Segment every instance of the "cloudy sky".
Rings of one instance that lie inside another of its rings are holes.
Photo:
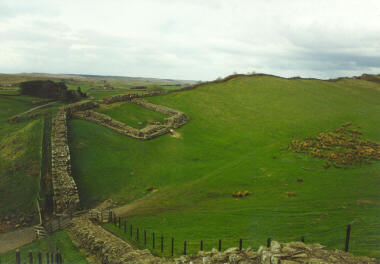
[[[210,80],[233,73],[262,72],[288,77],[295,76],[324,78],[358,75],[362,73],[380,73],[380,0],[190,0],[0,0],[0,73],[36,72],[96,74],[203,80]]]

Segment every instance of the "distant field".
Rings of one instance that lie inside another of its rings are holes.
[[[380,256],[380,195],[378,188],[380,181],[380,162],[343,169],[323,169],[323,161],[304,154],[291,153],[285,150],[291,140],[314,136],[321,132],[331,131],[346,122],[351,122],[363,132],[366,139],[380,143],[380,92],[378,83],[346,78],[336,82],[312,80],[289,80],[265,76],[255,77],[240,77],[224,83],[203,85],[197,89],[148,99],[153,102],[184,111],[191,117],[190,122],[177,130],[182,135],[179,139],[167,135],[148,141],[139,141],[118,134],[108,129],[86,121],[76,120],[69,121],[73,170],[83,206],[90,207],[107,198],[124,203],[135,201],[127,215],[134,226],[171,237],[175,237],[178,251],[186,238],[194,251],[198,247],[201,239],[207,240],[206,247],[217,247],[217,239],[223,239],[223,247],[236,246],[238,237],[245,238],[245,245],[262,246],[268,237],[282,241],[298,240],[304,235],[307,242],[318,242],[333,248],[343,249],[346,224],[353,223],[350,251],[358,255]],[[242,199],[233,199],[232,192],[248,190],[250,195]],[[157,192],[151,193],[146,190],[151,187],[158,188]],[[294,192],[296,197],[288,197],[285,192]]]
[[[153,122],[158,121],[162,122],[167,116],[161,113],[152,111],[135,104],[129,102],[125,102],[127,103],[116,104],[116,106],[108,105],[104,105],[94,111],[96,111],[107,115],[118,121],[122,122],[135,128],[140,129],[146,126],[148,122]]]

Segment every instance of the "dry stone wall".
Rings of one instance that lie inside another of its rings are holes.
[[[132,137],[136,139],[145,140],[151,139],[170,132],[170,129],[177,128],[185,124],[189,120],[188,116],[184,113],[177,110],[171,109],[167,107],[153,104],[141,99],[134,99],[130,101],[148,109],[165,114],[170,115],[170,117],[164,119],[164,123],[149,125],[142,129],[137,129],[115,120],[108,116],[100,113],[95,112],[91,110],[72,112],[71,116],[75,118],[93,122],[106,127],[115,131],[121,134]]]
[[[74,180],[71,175],[70,153],[68,144],[67,133],[67,114],[65,108],[60,108],[53,118],[52,123],[51,143],[52,149],[52,180],[53,190],[54,210],[56,214],[66,214],[75,211],[79,206],[79,197],[77,187]]]
[[[161,258],[153,256],[149,250],[141,250],[124,241],[105,230],[95,222],[90,221],[86,215],[73,219],[74,225],[69,231],[70,236],[74,242],[79,247],[86,250],[88,254],[96,256],[100,261],[106,258],[110,264],[133,263],[172,263],[203,264],[223,264],[221,263],[242,264],[309,264],[374,264],[379,263],[374,259],[363,257],[356,257],[349,253],[338,250],[332,251],[319,244],[305,244],[301,242],[280,243],[272,240],[270,248],[261,246],[257,251],[250,248],[244,249],[240,251],[238,248],[230,248],[221,253],[215,249],[211,251],[207,252],[200,251],[196,256],[182,256],[178,258],[170,259]]]

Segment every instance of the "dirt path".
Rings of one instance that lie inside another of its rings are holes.
[[[34,231],[33,227],[29,227],[27,228],[19,229],[17,230],[5,233],[0,233],[0,253],[4,253],[9,251],[20,247],[33,241],[36,237],[35,231]]]
[[[56,101],[52,101],[54,102],[50,102],[46,104],[34,107],[22,113],[21,113],[17,115],[22,115],[27,114],[35,110],[45,107],[54,103],[56,103]]]

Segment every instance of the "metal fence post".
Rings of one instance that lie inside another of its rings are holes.
[[[174,254],[174,238],[171,238],[171,256],[175,255]]]
[[[271,238],[268,238],[267,241],[267,248],[269,248],[271,244]]]
[[[351,224],[350,223],[347,227],[346,234],[345,249],[346,252],[348,252],[349,248],[350,232],[351,228]]]
[[[218,250],[221,251],[221,246],[222,242],[220,238],[219,241]]]
[[[164,244],[163,245],[164,242],[164,238],[162,234],[161,236],[161,254],[163,252]]]
[[[16,251],[16,264],[20,264],[21,262],[20,252],[18,248]]]

